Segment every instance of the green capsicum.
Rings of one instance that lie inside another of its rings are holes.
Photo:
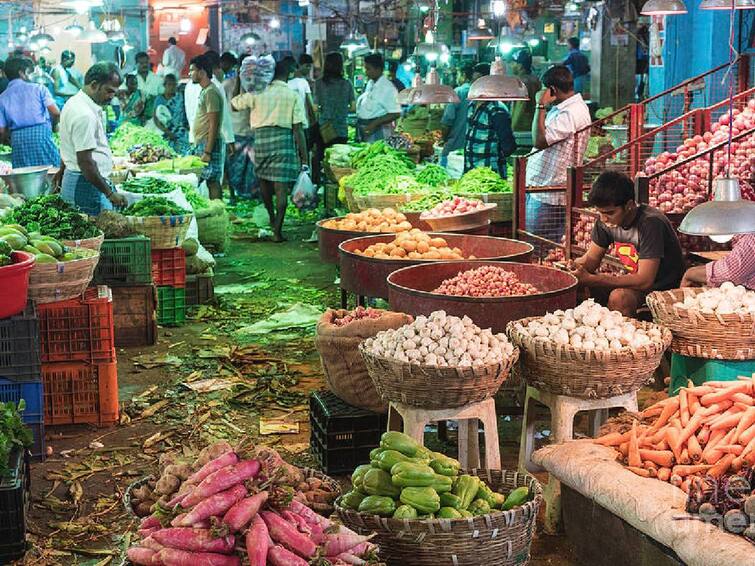
[[[399,487],[393,485],[391,481],[391,475],[383,470],[373,468],[366,472],[363,478],[361,489],[369,495],[379,496],[398,497],[401,491]]]
[[[403,433],[395,431],[387,431],[381,437],[381,448],[389,450],[395,450],[407,456],[411,457],[415,456],[420,446],[413,438]]]
[[[481,483],[478,477],[465,474],[458,477],[453,488],[452,493],[460,497],[462,501],[461,505],[461,509],[467,509],[475,497]]]
[[[345,494],[340,498],[340,504],[347,509],[358,510],[359,506],[364,498],[367,497],[363,493],[356,491],[352,490]]]
[[[474,516],[477,516],[489,514],[491,511],[491,507],[488,502],[483,499],[475,499],[470,505],[468,509]]]
[[[424,514],[437,512],[440,508],[440,500],[436,491],[430,487],[406,487],[401,490],[400,501],[405,504],[410,505],[416,509],[420,513]]]
[[[396,503],[391,497],[371,495],[364,498],[361,502],[358,509],[359,512],[384,516],[392,516],[396,509]]]
[[[394,485],[401,487],[426,487],[434,484],[436,480],[436,475],[430,467],[425,465],[408,462],[400,462],[391,468],[391,480]]]
[[[361,489],[362,484],[364,476],[366,472],[373,468],[368,464],[358,465],[352,473],[351,480],[353,487],[357,489]]]
[[[413,507],[409,505],[404,504],[397,507],[397,508],[393,515],[393,519],[408,519],[412,520],[418,518],[418,514],[417,510]]]
[[[455,494],[448,492],[443,493],[439,493],[440,502],[443,507],[451,507],[455,509],[461,509],[462,499]]]
[[[437,474],[435,474],[433,483],[431,485],[439,494],[442,493],[451,492],[453,484],[452,478],[448,476]]]
[[[441,507],[437,515],[438,518],[447,519],[453,519],[462,518],[461,513],[457,510],[451,507]]]
[[[411,461],[409,457],[395,450],[383,450],[373,461],[373,463],[377,463],[380,468],[387,472],[391,472],[392,467],[398,463]]]

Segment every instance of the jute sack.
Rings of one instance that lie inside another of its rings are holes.
[[[383,310],[381,318],[367,318],[356,320],[344,326],[336,326],[332,321],[347,315],[350,311],[341,309],[337,310],[330,309],[323,314],[318,323],[316,331],[315,344],[321,359],[324,372],[329,389],[348,404],[383,414],[387,411],[387,406],[380,398],[369,375],[363,360],[358,350],[358,345],[364,340],[371,337],[384,330],[398,328],[411,322],[413,318],[409,315]]]

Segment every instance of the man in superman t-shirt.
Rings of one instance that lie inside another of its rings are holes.
[[[678,288],[685,269],[685,263],[680,243],[673,227],[665,215],[655,208],[636,204],[633,181],[619,172],[606,171],[595,180],[589,195],[589,203],[598,210],[600,216],[592,230],[592,242],[586,254],[575,261],[577,267],[574,273],[582,285],[588,287],[599,300],[602,295],[610,309],[619,311],[626,316],[634,316],[650,291]],[[630,273],[624,275],[613,275],[596,273],[610,244],[614,244],[620,260]]]

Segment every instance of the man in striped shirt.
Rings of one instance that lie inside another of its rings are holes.
[[[726,281],[755,290],[755,233],[736,235],[732,242],[732,250],[725,258],[702,265],[689,268],[685,273],[682,282],[682,287],[703,286],[717,287]]]

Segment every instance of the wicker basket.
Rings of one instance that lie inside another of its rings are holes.
[[[344,177],[352,174],[356,172],[356,170],[352,168],[334,167],[329,167],[329,168],[336,183],[340,181]]]
[[[361,513],[341,507],[336,502],[336,514],[345,525],[361,534],[377,533],[372,542],[380,546],[379,555],[390,566],[516,566],[528,563],[538,510],[542,502],[542,489],[538,481],[530,475],[506,470],[473,470],[469,473],[480,476],[493,490],[507,493],[520,486],[528,486],[535,496],[532,500],[514,509],[466,519],[407,520],[387,518]]]
[[[63,240],[62,242],[65,246],[70,247],[78,247],[90,249],[99,252],[104,241],[104,233],[100,232],[98,236],[91,238],[79,240]]]
[[[146,217],[126,216],[126,221],[133,230],[150,238],[152,249],[169,249],[179,247],[183,244],[191,221],[193,218],[193,214],[177,216],[152,216]]]
[[[421,193],[389,194],[376,194],[358,195],[354,196],[357,207],[361,211],[373,208],[381,209],[388,208],[398,209],[402,205],[419,200],[427,196],[427,193]]]
[[[450,232],[468,230],[488,225],[491,221],[497,207],[496,203],[487,203],[484,208],[460,214],[456,214],[437,218],[423,218],[424,212],[420,216],[420,220],[428,224],[433,232]]]
[[[29,298],[39,303],[49,303],[67,300],[81,295],[92,281],[95,269],[99,260],[99,251],[83,248],[74,248],[75,252],[84,256],[80,259],[65,262],[47,263],[36,263],[30,273],[29,280]]]
[[[353,188],[349,186],[345,186],[344,189],[345,198],[347,207],[349,211],[355,213],[360,211],[354,196],[353,192]]]
[[[119,185],[125,182],[131,175],[131,170],[127,169],[121,169],[119,170],[115,170],[111,172],[109,176],[109,180],[115,185]]]
[[[441,409],[458,407],[482,401],[493,396],[508,377],[510,369],[520,356],[517,348],[511,357],[503,362],[485,366],[455,367],[441,367],[412,364],[373,355],[366,351],[363,342],[359,348],[371,378],[382,399],[387,402],[397,402],[426,409]]]
[[[216,210],[214,210],[209,214],[196,213],[196,217],[200,244],[217,252],[224,252],[227,246],[229,237],[228,233],[229,219],[228,213],[224,207],[220,207]]]
[[[673,305],[678,302],[683,302],[685,297],[703,292],[703,288],[686,288],[673,290],[652,292],[647,298],[647,304],[651,311],[656,322],[670,329],[673,335],[671,347],[672,351],[686,356],[711,359],[740,360],[755,360],[755,317],[751,314],[705,314],[697,310],[679,308]]]
[[[513,193],[493,193],[477,194],[459,193],[459,196],[470,199],[480,200],[486,203],[494,203],[498,206],[491,212],[491,222],[507,222],[512,220],[513,216]]]
[[[520,333],[515,327],[516,323],[526,324],[539,317],[531,317],[510,322],[507,326],[507,333],[512,342],[522,349],[521,364],[521,375],[528,385],[553,394],[590,399],[602,399],[637,391],[651,379],[672,339],[670,330],[662,327],[662,342],[654,342],[643,348],[632,350],[627,348],[619,351],[601,351],[577,349],[569,345],[557,345],[550,341],[538,340]],[[635,326],[647,329],[656,326],[650,323],[631,320]]]

